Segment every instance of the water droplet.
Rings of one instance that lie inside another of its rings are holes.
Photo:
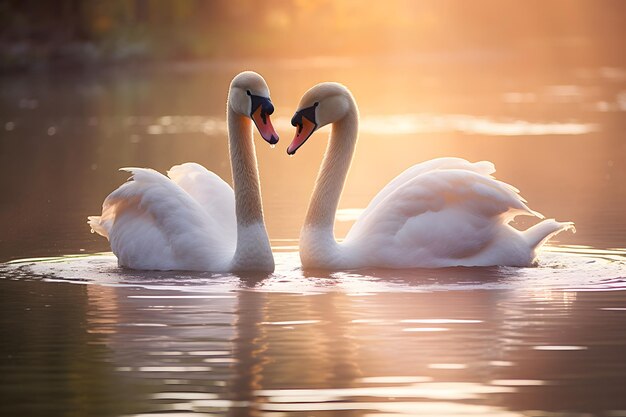
[[[53,126],[48,128],[47,133],[50,137],[51,136],[55,135],[56,131],[56,127]]]
[[[15,123],[10,121],[5,124],[5,130],[8,131],[12,131],[15,127]]]
[[[275,144],[270,144],[270,146],[273,150],[275,148]]]

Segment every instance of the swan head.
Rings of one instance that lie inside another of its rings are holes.
[[[274,107],[270,99],[269,89],[264,79],[257,73],[250,71],[246,71],[235,76],[231,83],[229,93],[228,103],[232,110],[241,115],[252,119],[263,139],[273,145],[278,142],[279,137],[274,128],[269,117],[274,111]]]
[[[350,92],[346,87],[338,83],[330,82],[326,82],[317,85],[308,90],[303,96],[291,121],[292,125],[297,128],[296,133],[292,142],[287,149],[288,155],[293,155],[306,141],[315,131],[324,126],[338,121],[344,118],[349,111],[354,101]]]

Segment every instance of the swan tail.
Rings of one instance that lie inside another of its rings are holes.
[[[91,228],[92,233],[96,233],[108,239],[109,235],[108,230],[105,225],[103,221],[101,216],[89,216],[88,218],[88,222],[87,222]]]
[[[91,233],[96,233],[108,239],[110,238],[109,234],[112,224],[108,210],[113,205],[109,200],[111,196],[117,193],[123,187],[120,187],[110,195],[107,198],[103,204],[103,212],[101,216],[87,216],[87,222],[91,229]],[[136,168],[121,168],[120,171],[124,171],[132,173],[129,181],[134,180],[137,173],[144,175],[144,171],[151,171],[151,170]]]
[[[575,234],[576,230],[573,222],[559,222],[553,219],[547,219],[531,227],[523,232],[524,237],[531,248],[536,248],[540,246],[553,236],[563,231],[570,230]]]
[[[473,164],[474,169],[476,172],[486,176],[490,176],[496,172],[495,166],[492,162],[488,161],[480,161]]]

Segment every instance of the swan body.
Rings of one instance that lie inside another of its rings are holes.
[[[252,136],[252,119],[257,126],[262,137],[272,145],[279,141],[268,116],[273,112],[266,83],[260,75],[252,72],[243,72],[234,78],[230,86],[227,109],[229,144],[234,185],[234,190],[217,175],[196,163],[186,163],[172,167],[166,176],[150,169],[140,168],[122,168],[131,173],[131,178],[108,196],[104,201],[101,215],[88,217],[88,222],[93,231],[109,239],[112,250],[117,257],[119,265],[133,269],[156,270],[188,270],[222,272],[229,271],[274,271],[274,262],[263,218],[257,165]]]
[[[440,158],[417,164],[403,172],[383,188],[373,199],[351,228],[343,242],[339,243],[335,240],[333,231],[334,217],[356,143],[358,130],[358,109],[349,89],[337,83],[323,83],[314,87],[304,95],[292,122],[298,129],[287,152],[293,154],[321,126],[333,123],[329,143],[316,183],[300,238],[300,256],[304,268],[339,269],[351,269],[367,267],[402,268],[434,268],[456,266],[529,266],[535,261],[537,249],[552,236],[566,229],[573,229],[573,223],[547,219],[525,231],[519,231],[508,224],[518,215],[543,216],[528,207],[516,188],[495,179],[492,175],[495,171],[494,165],[486,161],[471,163],[461,158]]]

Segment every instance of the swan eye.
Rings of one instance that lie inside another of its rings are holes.
[[[251,96],[251,94],[250,90],[246,90],[248,96]]]

